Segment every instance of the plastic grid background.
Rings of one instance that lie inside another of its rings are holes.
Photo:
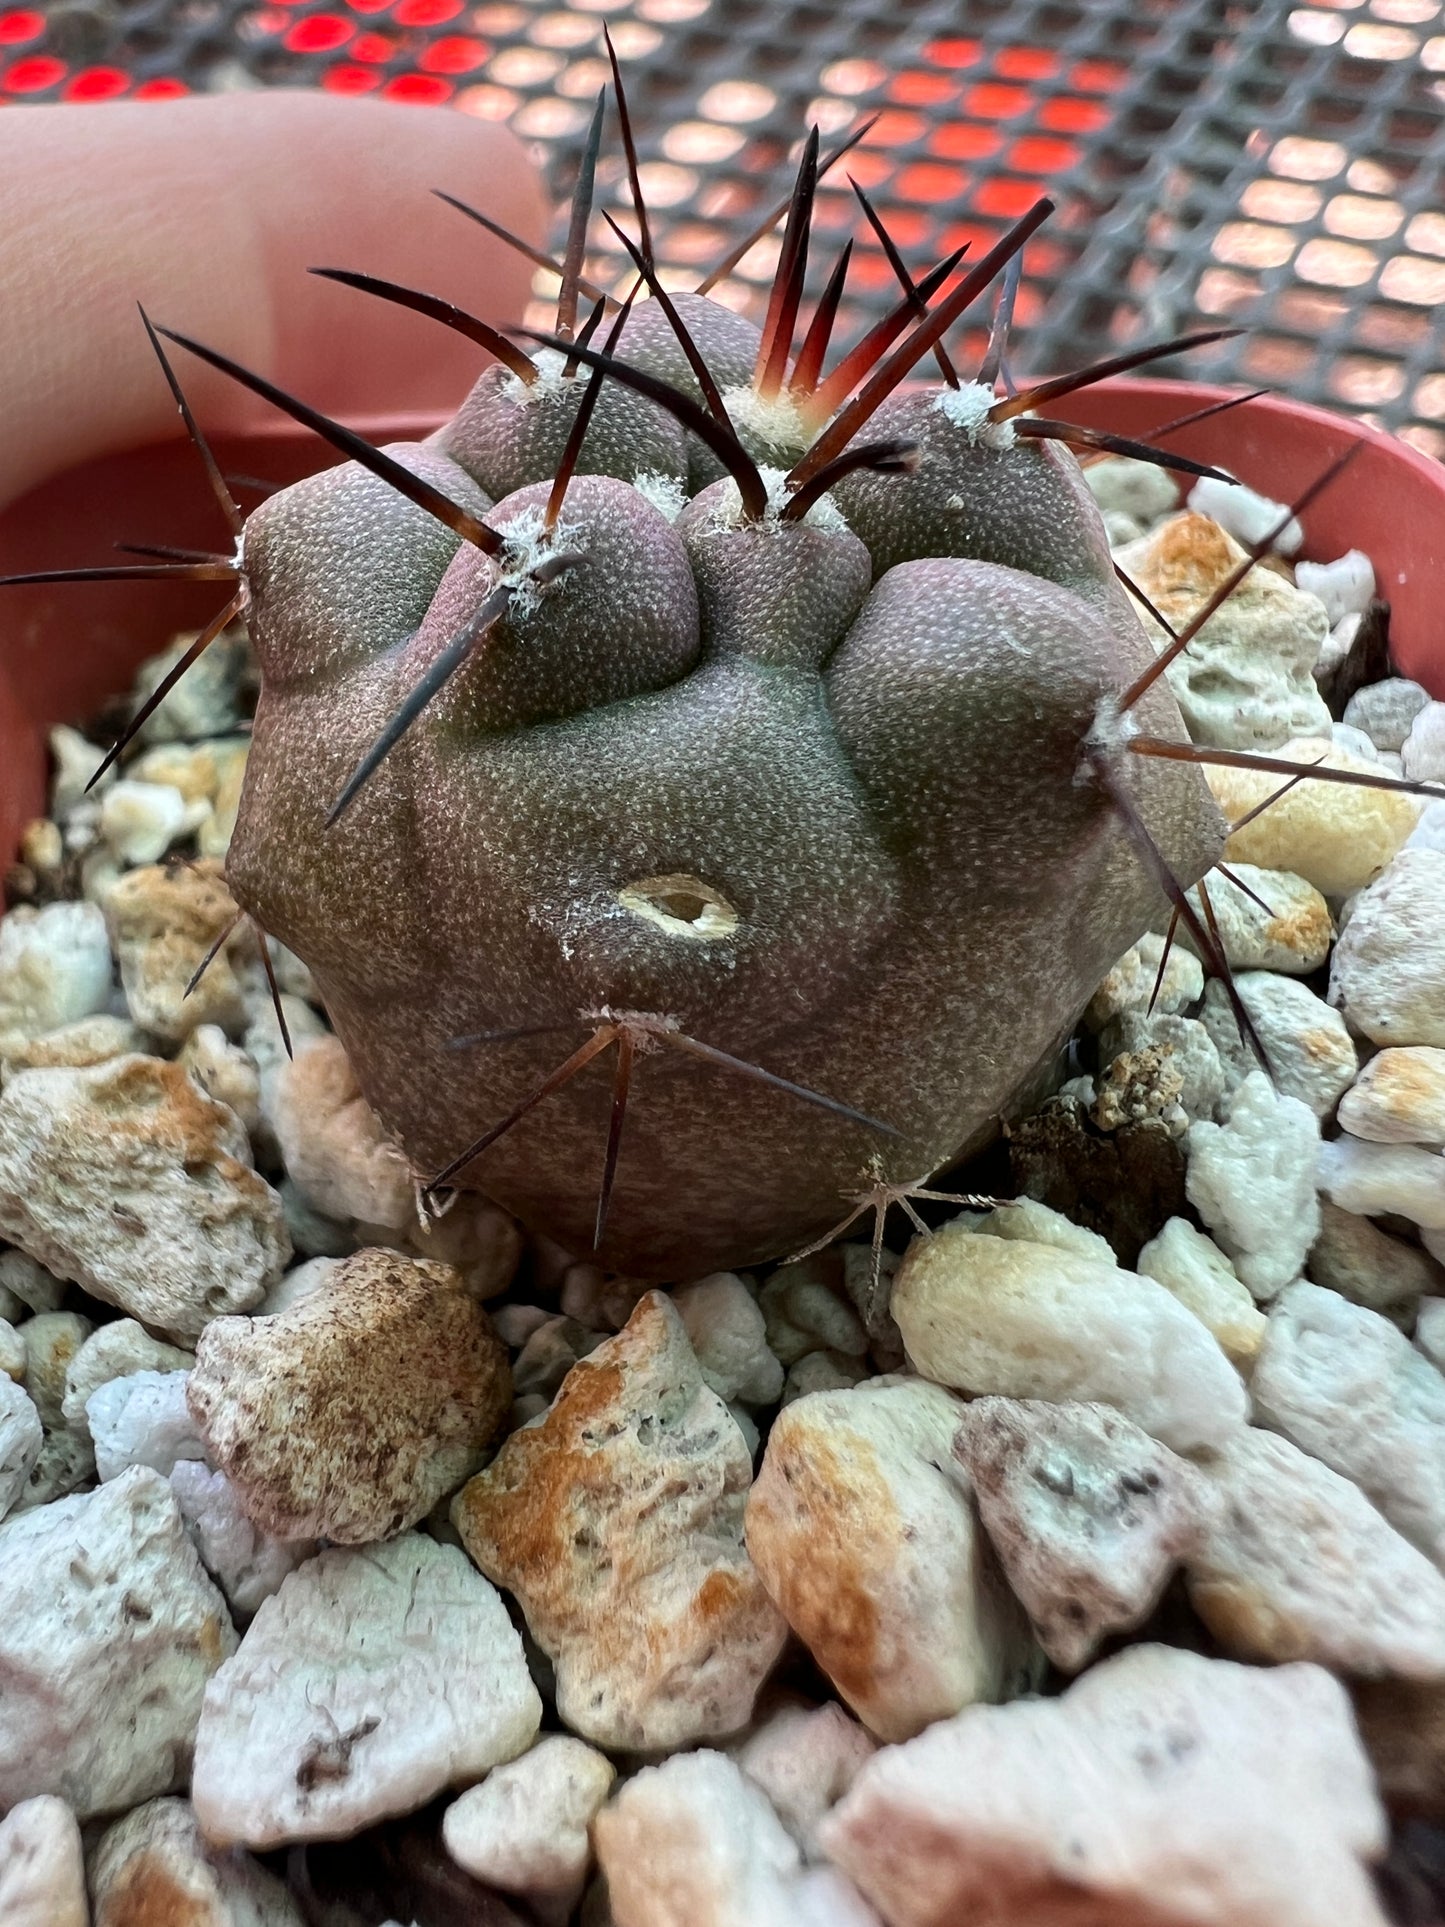
[[[605,20],[623,57],[660,253],[674,285],[690,286],[778,193],[810,119],[834,138],[872,111],[882,117],[845,165],[873,197],[910,262],[921,269],[965,239],[984,247],[1046,187],[1061,209],[1029,251],[1019,313],[1027,369],[1066,367],[1121,343],[1227,319],[1248,325],[1247,337],[1191,359],[1193,373],[1262,385],[1364,414],[1445,455],[1445,13],[1438,0],[1262,0],[699,0],[63,0],[7,9],[0,0],[0,102],[138,97],[270,84],[303,84],[453,107],[508,123],[536,148],[559,195],[568,189],[594,94],[606,77],[600,34]],[[841,180],[819,193],[814,288],[845,234],[857,236],[846,320],[856,325],[892,301],[892,275]],[[777,239],[746,256],[725,298],[759,308]],[[601,170],[602,199],[622,212],[626,195],[615,156]]]

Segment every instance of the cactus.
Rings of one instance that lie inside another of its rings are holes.
[[[211,477],[238,534],[237,556],[163,562],[172,573],[238,574],[263,681],[228,880],[238,905],[309,964],[367,1097],[429,1187],[476,1186],[568,1247],[632,1274],[670,1279],[774,1258],[818,1236],[858,1199],[901,1197],[983,1141],[1047,1069],[1101,975],[1171,898],[1212,968],[1228,971],[1182,893],[1219,859],[1225,831],[1160,670],[1189,634],[1156,658],[1112,565],[1102,523],[1071,449],[1097,443],[1167,458],[1041,417],[1036,410],[1073,386],[1186,344],[1142,351],[1081,375],[998,395],[1020,249],[1050,209],[1042,201],[966,274],[953,256],[915,285],[889,245],[902,286],[896,309],[827,371],[846,249],[794,354],[819,158],[816,132],[804,150],[763,329],[699,293],[667,295],[657,281],[640,193],[633,296],[610,301],[581,273],[603,111],[600,99],[572,210],[555,330],[524,348],[437,299],[340,269],[332,277],[464,330],[494,357],[449,423],[427,441],[379,450],[201,344],[170,336],[328,436],[349,460],[270,498],[242,526],[212,462]],[[1002,275],[995,326],[977,379],[959,378],[943,336]],[[941,380],[901,386],[931,356]],[[154,331],[178,403],[206,452]]]

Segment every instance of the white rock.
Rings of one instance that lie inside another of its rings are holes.
[[[559,1320],[547,1308],[533,1304],[511,1303],[500,1307],[491,1313],[491,1322],[497,1334],[510,1349],[521,1351],[537,1331]],[[576,1323],[575,1314],[566,1314],[568,1322]]]
[[[385,1538],[413,1525],[477,1469],[511,1402],[511,1385],[504,1348],[453,1268],[388,1251],[368,1250],[342,1261],[321,1290],[285,1312],[259,1319],[215,1319],[201,1335],[185,1392],[211,1461],[231,1478],[251,1519],[274,1536],[359,1544]]]
[[[1162,517],[1177,510],[1180,500],[1179,489],[1172,476],[1155,464],[1129,457],[1112,456],[1092,464],[1083,470],[1084,478],[1102,511],[1127,514],[1146,527]]]
[[[1235,987],[1269,1059],[1276,1091],[1304,1102],[1318,1119],[1328,1117],[1359,1071],[1358,1055],[1341,1015],[1296,978],[1267,971],[1247,971],[1236,974]],[[1202,1019],[1225,1065],[1241,1083],[1259,1063],[1240,1030],[1223,982],[1212,978],[1206,989]]]
[[[198,827],[210,812],[205,802],[188,802],[179,790],[170,785],[136,782],[122,777],[106,791],[101,801],[100,830],[114,855],[127,865],[154,865],[175,842]]]
[[[1445,852],[1445,802],[1427,801],[1424,806],[1415,828],[1404,845],[1405,849],[1424,848]]]
[[[0,1374],[0,1519],[4,1518],[21,1497],[42,1450],[43,1428],[39,1414],[29,1394],[8,1376]]]
[[[815,1394],[788,1405],[775,1420],[746,1514],[747,1549],[770,1595],[819,1665],[870,1731],[885,1740],[905,1738],[978,1699],[1003,1699],[1028,1688],[1038,1669],[1037,1651],[983,1537],[968,1493],[948,1471],[962,1404],[941,1388],[918,1379],[884,1378],[848,1390]]]
[[[36,1068],[84,1068],[120,1056],[147,1051],[149,1040],[144,1032],[128,1018],[102,1012],[30,1038],[14,1031],[0,1034],[0,1087],[19,1071]]]
[[[48,1429],[64,1422],[63,1404],[68,1372],[74,1359],[93,1331],[93,1322],[77,1312],[53,1311],[37,1314],[25,1322],[19,1331],[25,1347],[24,1383]]]
[[[1174,1217],[1141,1249],[1137,1263],[1139,1273],[1162,1284],[1207,1327],[1237,1368],[1248,1373],[1262,1343],[1266,1320],[1225,1255],[1214,1242],[1184,1218]]]
[[[17,1299],[35,1313],[51,1312],[59,1308],[65,1294],[65,1282],[55,1276],[28,1254],[18,1250],[0,1251],[0,1291]]]
[[[879,1916],[831,1870],[804,1871],[799,1850],[763,1794],[725,1754],[702,1750],[678,1755],[633,1777],[598,1815],[593,1830],[616,1927],[788,1927],[879,1927]]]
[[[179,1459],[170,1472],[170,1484],[191,1537],[205,1567],[220,1588],[235,1614],[248,1619],[280,1586],[284,1578],[318,1550],[314,1539],[281,1541],[263,1532],[246,1516],[239,1494],[224,1474],[195,1459]]]
[[[512,1366],[513,1387],[519,1397],[539,1395],[549,1402],[575,1364],[604,1342],[604,1333],[588,1331],[566,1317],[549,1317],[530,1332]]]
[[[219,1025],[205,1023],[192,1030],[177,1059],[207,1095],[234,1110],[249,1134],[257,1132],[260,1122],[260,1081],[256,1066],[240,1046],[230,1043]]]
[[[1141,1081],[1147,1091],[1151,1083],[1160,1094],[1177,1086],[1177,1098],[1156,1112],[1168,1122],[1172,1135],[1182,1135],[1191,1120],[1213,1118],[1231,1081],[1212,1034],[1197,1020],[1176,1015],[1124,1013],[1100,1034],[1100,1057],[1106,1068],[1101,1076],[1092,1116],[1101,1129],[1113,1129],[1133,1115]]]
[[[767,1346],[765,1317],[752,1293],[736,1273],[715,1273],[673,1292],[673,1302],[686,1328],[705,1382],[725,1400],[754,1404],[774,1404],[781,1395],[784,1369]]]
[[[132,1465],[144,1465],[166,1476],[180,1460],[204,1459],[204,1446],[186,1402],[187,1371],[159,1372],[144,1370],[104,1382],[87,1398],[85,1412],[95,1450],[97,1471],[102,1482],[111,1481]]]
[[[1150,931],[1112,966],[1084,1012],[1083,1023],[1095,1032],[1129,1011],[1147,1015],[1152,997],[1156,1014],[1176,1014],[1198,1001],[1203,989],[1203,969],[1195,955],[1177,943],[1171,946],[1161,979],[1158,968],[1164,955],[1164,937]],[[1153,995],[1158,982],[1158,996]]]
[[[183,1799],[161,1798],[136,1809],[108,1828],[94,1847],[89,1870],[98,1927],[305,1927],[303,1915],[282,1881],[244,1853],[213,1849],[201,1835],[193,1808]]]
[[[1414,1337],[1415,1346],[1440,1372],[1445,1373],[1445,1297],[1430,1297],[1422,1300],[1419,1307]]]
[[[1319,1286],[1302,1282],[1283,1294],[1274,1308],[1252,1382],[1258,1419],[1357,1484],[1396,1528],[1445,1569],[1445,1379],[1387,1319]]]
[[[1390,1526],[1355,1485],[1281,1436],[1249,1427],[1203,1467],[1215,1504],[1201,1511],[1201,1534],[1186,1556],[1191,1603],[1226,1651],[1260,1664],[1309,1659],[1363,1677],[1401,1676],[1418,1680],[1445,1679],[1445,1579],[1426,1557]]]
[[[870,1345],[864,1324],[844,1293],[842,1258],[835,1248],[778,1267],[763,1285],[758,1300],[764,1315],[768,1347],[786,1368],[813,1350],[827,1349],[848,1357],[865,1358]]]
[[[1318,1180],[1321,1192],[1346,1211],[1364,1216],[1399,1215],[1433,1232],[1445,1230],[1445,1155],[1416,1145],[1371,1143],[1346,1136],[1319,1145]]]
[[[1428,690],[1418,683],[1397,676],[1356,690],[1346,705],[1343,716],[1345,723],[1365,732],[1378,749],[1397,752],[1402,750],[1416,716],[1430,704]]]
[[[289,1177],[283,1177],[277,1188],[281,1198],[286,1225],[295,1252],[301,1257],[334,1260],[354,1253],[362,1241],[357,1234],[354,1221],[341,1222],[329,1218],[317,1211]],[[269,1126],[264,1125],[256,1140],[269,1145],[271,1136]],[[394,1241],[396,1234],[389,1231],[384,1235]]]
[[[783,1406],[814,1392],[847,1389],[871,1375],[867,1361],[847,1358],[841,1354],[819,1350],[806,1354],[787,1370],[781,1400]]]
[[[51,729],[47,738],[53,765],[51,788],[51,808],[54,815],[63,816],[86,800],[86,793],[106,753],[74,729],[64,724]],[[116,772],[113,766],[95,785],[97,792],[115,780]]]
[[[742,1546],[743,1507],[752,1476],[751,1453],[725,1405],[704,1383],[679,1316],[660,1291],[642,1297],[626,1327],[577,1364],[540,1420],[511,1433],[491,1463],[452,1502],[451,1519],[469,1553],[487,1575],[516,1595],[534,1639],[555,1665],[558,1715],[580,1735],[608,1748],[644,1752],[738,1731],[751,1717],[753,1702],[786,1637],[786,1628]]]
[[[400,1230],[414,1220],[416,1209],[413,1183],[405,1158],[385,1136],[380,1122],[364,1100],[340,1040],[329,1036],[298,1047],[295,1059],[280,1065],[275,1087],[273,1121],[289,1174],[317,1210],[334,1219],[354,1218]]]
[[[1322,603],[1272,570],[1256,568],[1241,581],[1165,673],[1193,738],[1231,748],[1271,749],[1290,736],[1328,730],[1331,718],[1312,674],[1329,626]],[[1244,558],[1244,551],[1217,522],[1195,512],[1175,518],[1120,553],[1119,563],[1176,633],[1191,623]],[[1147,613],[1141,618],[1161,648],[1168,639]]]
[[[1326,1198],[1321,1204],[1322,1230],[1308,1257],[1307,1270],[1310,1280],[1372,1310],[1384,1312],[1397,1323],[1408,1322],[1414,1306],[1424,1293],[1445,1290],[1445,1272],[1420,1248],[1382,1230],[1369,1219],[1344,1210]]]
[[[568,1267],[562,1283],[560,1298],[561,1312],[589,1329],[610,1333],[622,1330],[639,1300],[649,1288],[645,1281],[611,1276],[593,1264],[573,1264]]]
[[[1074,1223],[1063,1214],[1032,1198],[1021,1197],[1003,1203],[984,1213],[961,1212],[952,1222],[976,1234],[1049,1246],[1061,1251],[1070,1252],[1096,1263],[1118,1268],[1113,1249],[1101,1235]]]
[[[1055,1405],[984,1397],[966,1407],[953,1449],[971,1482],[985,1528],[1015,1595],[1023,1603],[1048,1658],[1065,1671],[1077,1672],[1090,1660],[1105,1637],[1140,1627],[1158,1603],[1179,1558],[1197,1538],[1201,1495],[1194,1469],[1107,1406],[1069,1402]]]
[[[895,1281],[893,1308],[915,1369],[937,1382],[974,1395],[990,1393],[1013,1398],[1074,1399],[1109,1404],[1178,1451],[1219,1444],[1246,1419],[1247,1399],[1238,1375],[1204,1325],[1160,1285],[1120,1268],[1046,1246],[973,1235],[965,1228],[949,1225],[910,1246]]]
[[[60,1792],[82,1819],[128,1807],[182,1783],[206,1681],[236,1642],[221,1596],[201,1569],[166,1481],[138,1466],[95,1492],[60,1499],[0,1525],[0,1672],[7,1684],[0,1706],[0,1805],[43,1792]]]
[[[1338,1115],[1341,1126],[1354,1136],[1376,1142],[1445,1145],[1445,1049],[1426,1046],[1385,1048],[1367,1063],[1341,1101]]]
[[[1331,739],[1335,744],[1349,753],[1383,766],[1381,749],[1364,729],[1355,727],[1346,722],[1336,721],[1331,726]]]
[[[1187,507],[1193,514],[1208,517],[1240,542],[1252,546],[1260,542],[1288,517],[1288,507],[1237,481],[1226,482],[1213,477],[1201,477],[1194,484],[1187,499]],[[1291,518],[1271,545],[1273,553],[1292,557],[1304,543],[1304,533],[1298,521]]]
[[[520,1640],[498,1595],[458,1550],[415,1533],[361,1550],[333,1548],[298,1568],[260,1608],[237,1651],[208,1687],[197,1735],[192,1797],[203,1831],[214,1844],[265,1848],[291,1841],[345,1837],[387,1816],[411,1812],[448,1786],[470,1781],[529,1746],[540,1724],[541,1704],[527,1670]]]
[[[1216,869],[1204,881],[1228,962],[1234,971],[1265,970],[1295,975],[1308,975],[1326,961],[1335,930],[1324,895],[1304,878],[1284,870],[1264,869],[1253,863],[1231,862],[1227,867],[1245,889]],[[1193,951],[1193,939],[1181,921],[1175,932],[1175,943]],[[1197,913],[1208,926],[1198,887],[1188,893]]]
[[[90,1927],[81,1834],[74,1815],[64,1801],[52,1795],[42,1795],[17,1803],[0,1824],[0,1917],[8,1927]]]
[[[1445,852],[1419,848],[1400,852],[1381,877],[1356,900],[1332,958],[1329,996],[1352,1027],[1380,1045],[1445,1045],[1445,871]]]
[[[253,1317],[270,1316],[293,1309],[321,1290],[340,1262],[340,1257],[316,1256],[287,1271],[267,1293],[252,1313]]]
[[[1102,509],[1102,514],[1106,536],[1111,550],[1117,550],[1139,539],[1147,533],[1147,526],[1128,513],[1112,509]]]
[[[1315,1169],[1320,1149],[1318,1121],[1306,1103],[1275,1091],[1262,1070],[1251,1073],[1227,1102],[1224,1124],[1195,1123],[1188,1136],[1187,1196],[1256,1299],[1266,1302],[1300,1275],[1320,1225]]]
[[[66,1373],[61,1413],[67,1425],[80,1425],[86,1423],[86,1401],[99,1386],[137,1372],[166,1373],[188,1371],[194,1361],[193,1353],[154,1338],[135,1320],[119,1319],[101,1326],[84,1339],[70,1360]]]
[[[1373,882],[1393,859],[1417,824],[1423,807],[1420,800],[1402,792],[1308,778],[1302,780],[1274,771],[1209,765],[1205,775],[1227,820],[1236,822],[1268,800],[1268,807],[1228,838],[1225,854],[1231,868],[1238,861],[1300,875],[1327,897],[1342,897]],[[1294,765],[1316,764],[1379,775],[1378,765],[1337,748],[1326,733],[1294,739],[1271,753]]]
[[[782,1705],[732,1751],[741,1770],[763,1792],[808,1859],[815,1858],[814,1838],[819,1821],[848,1789],[878,1743],[834,1701],[816,1706],[797,1701]]]
[[[21,907],[0,918],[0,1033],[18,1032],[26,1036],[47,1032],[105,1010],[111,997],[112,963],[103,915],[93,904],[58,901],[40,910]]]
[[[1362,614],[1350,611],[1341,617],[1332,627],[1323,644],[1314,671],[1317,682],[1322,683],[1338,671],[1352,650],[1362,622]]]
[[[822,1826],[826,1853],[886,1912],[889,1927],[960,1927],[967,1922],[1068,1922],[1069,1927],[1387,1927],[1365,1864],[1384,1853],[1387,1826],[1343,1688],[1319,1667],[1298,1665],[1267,1671],[1158,1646],[1140,1646],[1092,1668],[1060,1698],[973,1709],[875,1757]]]
[[[1300,588],[1317,596],[1324,603],[1330,625],[1337,625],[1347,614],[1363,615],[1375,593],[1375,573],[1369,557],[1359,550],[1351,549],[1335,560],[1323,564],[1301,559],[1295,566],[1295,579]]]
[[[1445,703],[1434,701],[1426,704],[1413,719],[1409,733],[1401,747],[1402,766],[1404,775],[1414,780],[1429,781],[1445,781]]]
[[[412,1217],[408,1231],[408,1249],[423,1260],[450,1264],[461,1274],[464,1286],[473,1298],[483,1303],[505,1291],[515,1277],[525,1244],[520,1226],[505,1212],[478,1193],[456,1193],[441,1217]]]
[[[605,1755],[570,1735],[547,1735],[519,1757],[496,1768],[447,1808],[442,1820],[442,1836],[448,1852],[461,1867],[487,1885],[568,1911],[579,1895],[591,1860],[590,1825],[610,1793],[617,1772]]]
[[[193,1337],[212,1316],[254,1305],[279,1276],[289,1253],[278,1198],[250,1166],[246,1135],[234,1113],[206,1097],[177,1065],[133,1055],[86,1070],[36,1070],[20,1073],[0,1092],[0,1232],[58,1274],[164,1332]]]
[[[215,640],[152,713],[139,732],[145,743],[187,742],[227,735],[241,719],[236,705],[250,654],[245,637],[229,632]],[[143,663],[135,679],[134,694],[140,702],[149,697],[194,641],[195,635],[182,632],[167,649]]]
[[[0,1322],[0,1373],[17,1383],[23,1381],[26,1364],[26,1345],[18,1329],[7,1319]]]

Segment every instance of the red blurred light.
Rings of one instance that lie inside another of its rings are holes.
[[[1081,100],[1064,97],[1043,102],[1037,118],[1042,126],[1058,131],[1076,133],[1091,132],[1106,124],[1109,118],[1109,109],[1100,102]]]
[[[485,42],[468,36],[455,35],[443,37],[431,43],[422,54],[420,64],[423,71],[441,74],[458,74],[472,71],[484,62],[489,50]]]
[[[96,101],[114,98],[128,91],[130,83],[129,76],[120,69],[108,67],[95,67],[76,74],[64,89],[64,98],[73,101]]]
[[[900,200],[930,203],[952,200],[961,195],[968,183],[968,177],[962,169],[935,162],[917,162],[903,169],[897,179],[894,190]]]
[[[364,14],[376,13],[388,11],[391,5],[391,0],[346,0],[352,12]]]
[[[1029,172],[1047,176],[1061,171],[1072,165],[1078,157],[1078,147],[1074,142],[1045,136],[1029,135],[1015,142],[1009,152],[1008,163],[1022,172]]]
[[[17,60],[0,79],[0,85],[11,92],[19,94],[44,91],[58,84],[68,72],[64,62],[51,56],[33,55]]]
[[[182,80],[169,77],[159,77],[144,82],[136,88],[133,99],[165,99],[185,97],[191,92]]]
[[[928,144],[931,151],[940,156],[953,159],[969,159],[986,157],[996,152],[1002,144],[1002,136],[995,128],[963,122],[952,122],[937,128],[931,136]]]
[[[1100,60],[1087,60],[1077,63],[1072,69],[1069,77],[1071,84],[1086,91],[1105,92],[1118,88],[1126,78],[1127,70],[1117,63]]]
[[[1020,80],[1052,77],[1058,71],[1059,59],[1057,54],[1048,50],[1024,48],[999,49],[995,54],[993,64],[995,71],[1004,78]]]
[[[895,109],[880,112],[864,138],[864,145],[886,148],[915,141],[926,131],[927,123],[922,115]]]
[[[451,19],[461,11],[462,0],[399,0],[393,11],[393,18],[398,24],[406,26],[429,26],[439,24]]]
[[[983,184],[975,197],[974,205],[980,213],[1013,219],[1027,212],[1038,199],[1043,187],[1037,182],[1006,178],[991,180]]]
[[[321,84],[325,90],[340,94],[358,95],[371,91],[380,85],[380,76],[372,69],[349,63],[343,63],[329,69],[322,75]]]
[[[889,95],[893,100],[910,105],[936,104],[954,98],[958,84],[942,74],[929,74],[912,71],[897,75],[889,87]]]
[[[1030,104],[1031,96],[1026,88],[996,83],[983,82],[970,88],[964,98],[965,111],[985,119],[998,119],[1010,117],[1024,110]]]
[[[39,37],[44,29],[45,22],[43,14],[33,9],[13,9],[0,14],[0,45],[17,45]]]
[[[352,22],[338,15],[330,14],[317,14],[296,22],[285,34],[283,43],[289,51],[301,53],[329,52],[341,47],[351,38],[355,30]]]
[[[382,90],[386,97],[400,101],[419,104],[439,104],[448,100],[453,90],[451,84],[445,80],[420,74],[406,74],[396,76],[386,82]]]
[[[936,40],[928,44],[924,51],[925,58],[935,65],[958,68],[973,64],[980,57],[981,43],[974,39],[951,37]]]
[[[393,37],[373,32],[358,35],[351,45],[349,51],[354,60],[375,64],[383,63],[392,57],[399,43]]]

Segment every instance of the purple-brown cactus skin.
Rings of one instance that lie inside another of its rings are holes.
[[[1069,446],[1114,447],[1206,474],[1195,462],[1038,418],[1030,409],[1087,380],[1215,337],[1140,349],[1074,377],[998,397],[1013,281],[1006,278],[980,379],[960,380],[941,337],[1017,256],[1050,207],[1042,201],[952,286],[953,256],[914,283],[892,250],[904,297],[858,346],[824,370],[849,254],[845,247],[791,364],[813,188],[827,161],[807,142],[763,331],[703,294],[662,293],[638,194],[637,286],[596,348],[606,303],[581,272],[601,103],[574,204],[555,333],[530,354],[441,301],[342,269],[324,273],[456,327],[497,358],[429,441],[379,450],[202,344],[169,335],[328,437],[353,459],[273,496],[242,523],[153,328],[152,342],[238,541],[236,555],[58,573],[226,578],[238,592],[189,651],[189,661],[243,604],[261,667],[261,695],[227,876],[240,909],[308,963],[365,1094],[430,1196],[448,1184],[482,1189],[540,1232],[623,1273],[670,1281],[767,1261],[824,1239],[862,1200],[902,1196],[985,1141],[1039,1083],[1105,970],[1158,916],[1162,892],[1232,992],[1226,959],[1183,895],[1219,859],[1226,832],[1199,764],[1224,759],[1303,776],[1296,764],[1190,745],[1163,674],[1209,611],[1156,656],[1114,571],[1101,519]],[[937,359],[944,385],[904,385],[926,356]],[[106,758],[112,764],[168,685],[163,683]],[[1297,514],[1338,471],[1338,462],[1291,508]],[[579,331],[578,292],[599,303]]]
[[[541,529],[549,487],[514,452],[535,440],[553,462],[568,390],[580,398],[591,370],[564,377],[554,349],[545,395],[494,368],[428,448],[395,451],[505,538],[500,554],[484,555],[348,464],[278,494],[250,517],[244,548],[263,687],[228,877],[237,901],[310,964],[369,1101],[425,1179],[514,1110],[608,1019],[639,1012],[631,1090],[598,1258],[633,1275],[674,1279],[774,1258],[819,1235],[872,1181],[918,1182],[984,1139],[1058,1047],[1102,974],[1158,913],[1159,890],[1111,793],[1091,777],[1099,720],[1154,657],[1112,569],[1101,520],[1069,452],[965,420],[970,391],[928,390],[896,397],[879,428],[920,448],[914,473],[851,475],[804,517],[745,516],[730,478],[696,492],[673,524],[628,478],[706,474],[663,409],[611,382],[550,535]],[[455,1174],[576,1252],[591,1252],[615,1084],[609,1056],[598,1056]],[[1104,751],[1173,875],[1192,884],[1219,856],[1224,829],[1199,769]],[[327,815],[387,718],[499,582],[518,582],[545,551],[582,558],[545,586],[528,588],[383,759],[337,822]],[[699,392],[655,302],[631,315],[619,354]],[[719,337],[718,387],[738,389],[749,324],[695,296],[685,318],[703,353]],[[840,1115],[720,1062],[667,1046],[666,1026],[864,1115]],[[1148,734],[1186,740],[1162,680],[1131,717]],[[503,461],[485,439],[508,381]],[[491,484],[516,474],[529,483],[486,508]]]

